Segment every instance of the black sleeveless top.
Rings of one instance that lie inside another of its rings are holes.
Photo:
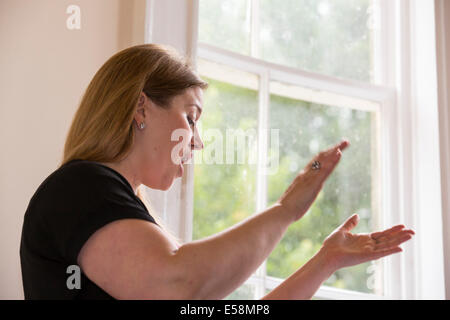
[[[22,276],[25,299],[112,299],[112,297],[91,281],[87,277],[77,265],[77,257],[83,245],[94,232],[111,222],[121,219],[141,219],[156,224],[143,203],[135,194],[129,182],[118,172],[97,162],[82,160],[72,160],[58,169],[45,179],[31,199],[25,213],[21,237],[20,254]]]

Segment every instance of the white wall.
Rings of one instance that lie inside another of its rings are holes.
[[[21,279],[19,253],[20,238],[24,212],[31,197],[39,185],[49,174],[55,170],[62,156],[64,141],[72,119],[82,94],[98,68],[114,53],[126,47],[144,42],[145,27],[145,0],[57,0],[0,0],[0,187],[0,299],[23,299],[23,293]],[[67,30],[66,21],[69,16],[65,11],[70,4],[78,5],[81,10],[81,30]]]
[[[119,50],[144,41],[145,27],[145,0],[0,0],[0,230],[0,299],[23,299],[19,255],[20,236],[24,212],[31,197],[41,182],[56,169],[62,155],[64,140],[81,95],[95,72],[110,56]],[[442,192],[444,219],[444,234],[446,238],[447,262],[447,299],[450,298],[450,229],[449,182],[450,172],[448,167],[441,177],[443,183]],[[450,107],[447,100],[444,105],[441,100],[441,122],[440,134],[448,137],[440,140],[441,150],[450,150],[449,139]],[[81,29],[70,31],[66,28],[66,8],[73,3],[81,8]],[[445,15],[446,26],[450,26],[450,0],[441,0]],[[445,61],[450,61],[450,31],[444,34],[445,42]],[[445,78],[448,85],[441,90],[447,90],[450,83],[450,63],[446,62]],[[448,152],[441,155],[441,165],[450,162]]]

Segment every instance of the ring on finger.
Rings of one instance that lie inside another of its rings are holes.
[[[319,161],[315,160],[312,164],[312,169],[315,170],[319,170],[321,167],[321,163]]]

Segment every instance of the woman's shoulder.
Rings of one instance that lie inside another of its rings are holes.
[[[76,159],[68,162],[63,165],[50,175],[49,180],[52,179],[64,184],[71,183],[78,186],[80,184],[85,187],[94,186],[99,186],[100,183],[103,187],[109,186],[116,186],[118,185],[131,190],[132,189],[128,181],[118,172],[98,162],[87,160]],[[105,183],[107,185],[103,186],[104,182]]]
[[[118,172],[98,162],[88,160],[74,159],[64,164],[57,169],[53,174],[60,175],[73,175],[84,174],[96,176],[110,176],[115,177],[121,175]]]
[[[71,261],[76,261],[76,256],[81,246],[89,236],[98,229],[113,221],[121,219],[140,219],[155,222],[145,207],[136,196],[126,180],[117,172],[110,168],[95,162],[83,160],[73,160],[63,165],[49,175],[39,187],[31,199],[24,216],[23,237],[28,246],[33,246],[34,250],[39,250],[34,243],[50,243],[57,256],[70,257]]]
[[[133,197],[134,193],[131,187],[126,179],[116,171],[97,162],[77,159],[68,162],[61,166],[49,175],[41,184],[38,188],[29,203],[47,201],[58,202],[69,197],[72,200],[78,201],[87,197],[91,199],[104,194],[119,193],[128,197]]]

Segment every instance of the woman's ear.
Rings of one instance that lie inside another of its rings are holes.
[[[138,101],[138,109],[144,107],[146,103],[147,98],[148,99],[145,93],[141,91]]]
[[[146,107],[146,103],[147,97],[145,94],[146,93],[141,92],[139,97],[136,112],[134,118],[135,120],[137,125],[139,126],[143,123],[145,123],[145,119],[147,111],[145,105]]]
[[[144,106],[146,98],[146,95],[142,92],[141,91],[138,102],[138,107],[140,107]]]

